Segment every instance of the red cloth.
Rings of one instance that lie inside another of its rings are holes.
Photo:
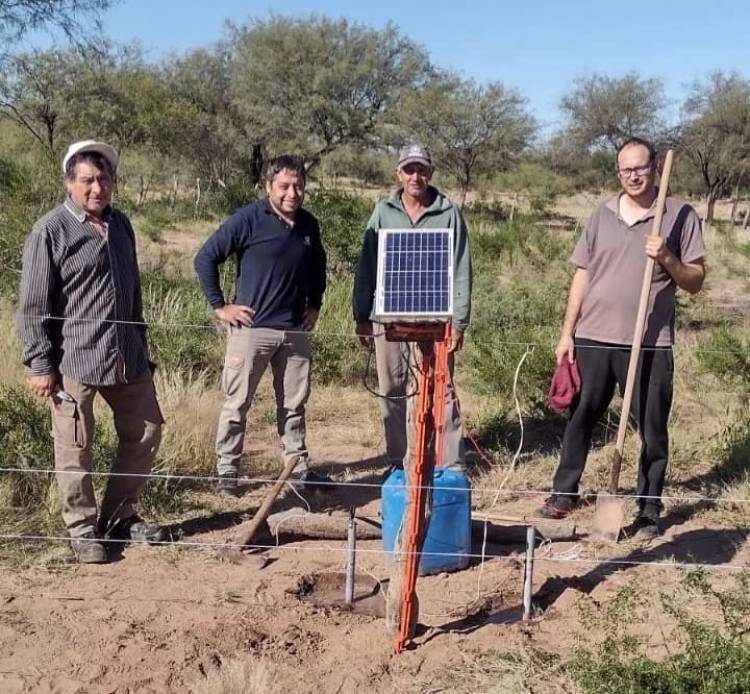
[[[548,395],[548,401],[553,410],[559,413],[563,413],[573,402],[576,396],[581,391],[581,379],[579,370],[576,362],[572,362],[572,364],[566,356],[557,367],[553,375]]]

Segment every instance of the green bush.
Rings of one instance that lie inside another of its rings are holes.
[[[167,370],[204,371],[216,374],[220,373],[223,356],[223,345],[217,334],[218,327],[212,327],[210,310],[197,282],[191,279],[172,277],[150,272],[142,274],[142,286],[144,305],[144,319],[151,324],[148,332],[149,346],[152,360],[161,368]]]
[[[0,297],[12,300],[16,298],[20,280],[22,251],[25,240],[35,221],[60,201],[59,181],[53,181],[47,169],[41,166],[38,170],[32,170],[0,157],[0,268]]]
[[[351,273],[354,269],[360,252],[365,228],[374,206],[371,202],[363,198],[343,193],[324,191],[316,191],[307,197],[306,206],[320,221],[322,240],[327,253],[329,273],[337,276]]]
[[[596,645],[579,646],[569,671],[584,694],[715,694],[743,694],[750,691],[750,645],[748,641],[750,605],[748,594],[750,583],[746,574],[741,575],[736,586],[718,591],[712,588],[700,570],[687,575],[683,583],[687,595],[682,595],[680,601],[673,595],[662,595],[662,602],[666,610],[677,622],[669,640],[671,647],[681,651],[659,662],[649,658],[644,643],[629,635],[626,627],[633,622],[634,593],[632,587],[620,592],[601,617],[589,619],[589,634],[605,635]],[[723,625],[714,625],[688,616],[683,605],[688,605],[697,598],[707,599],[718,605]]]
[[[750,388],[750,340],[744,336],[740,329],[724,326],[709,334],[707,338],[702,339],[697,351],[699,363],[704,371],[712,374],[725,383],[732,385],[738,385],[746,389]]]
[[[478,392],[495,394],[509,408],[516,366],[530,344],[535,345],[533,354],[527,357],[519,377],[519,395],[534,407],[542,405],[554,364],[552,350],[557,339],[570,277],[564,258],[570,244],[555,233],[539,228],[530,217],[522,217],[495,226],[479,225],[471,238],[475,271],[472,318],[467,348],[462,356],[462,363]]]
[[[317,330],[313,335],[313,371],[315,382],[324,384],[334,383],[350,385],[359,381],[363,370],[364,354],[360,348],[358,341],[353,335],[355,328],[352,316],[351,301],[353,280],[351,276],[342,278],[332,277],[329,281]]]

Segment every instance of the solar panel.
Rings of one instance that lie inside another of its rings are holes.
[[[392,320],[405,319],[449,319],[453,314],[453,232],[449,229],[381,229],[378,233],[378,267],[376,289],[376,316],[380,319]]]

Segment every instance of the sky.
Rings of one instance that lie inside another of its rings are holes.
[[[427,49],[434,64],[483,82],[498,81],[518,89],[529,100],[529,107],[548,133],[560,125],[559,100],[572,87],[574,78],[599,73],[617,77],[633,69],[645,77],[662,77],[674,116],[689,84],[715,70],[737,71],[750,78],[750,4],[740,0],[694,0],[650,2],[639,1],[507,0],[484,1],[466,0],[424,2],[420,0],[383,0],[359,3],[330,0],[307,3],[289,0],[282,3],[256,2],[252,0],[120,0],[104,15],[104,31],[114,41],[124,43],[138,41],[152,58],[210,45],[222,37],[227,19],[241,24],[255,17],[266,18],[272,13],[297,16],[315,14],[352,20],[378,28],[392,20],[406,35]],[[29,40],[35,45],[48,45],[50,38],[38,35]]]

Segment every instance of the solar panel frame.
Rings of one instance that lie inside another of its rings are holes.
[[[453,230],[445,228],[401,228],[397,229],[379,229],[378,236],[377,270],[375,298],[375,317],[382,322],[402,320],[412,321],[449,320],[453,315]],[[389,258],[400,262],[395,269],[389,264]],[[394,281],[398,284],[395,291],[392,285]]]

